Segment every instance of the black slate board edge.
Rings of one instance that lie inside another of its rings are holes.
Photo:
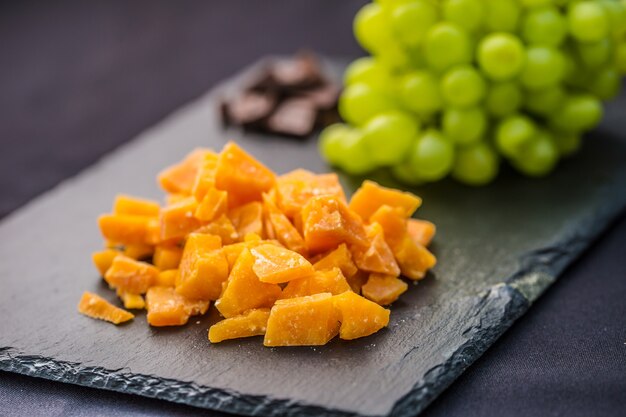
[[[113,370],[100,367],[90,367],[75,363],[56,360],[36,355],[28,355],[9,347],[1,347],[0,352],[0,370],[67,383],[130,394],[135,394],[213,410],[252,416],[311,416],[328,415],[344,417],[359,416],[357,414],[341,410],[333,410],[285,399],[279,399],[260,396],[243,395],[237,392],[214,388],[177,380],[127,372],[123,369]]]
[[[479,326],[471,326],[462,332],[468,339],[444,363],[428,371],[423,379],[394,406],[389,415],[395,417],[415,416],[422,411],[500,337],[556,279],[562,270],[606,230],[624,209],[624,201],[606,206],[589,217],[585,234],[574,234],[548,247],[530,252],[519,259],[520,270],[509,278],[485,291],[473,314],[483,316]],[[0,347],[0,370],[62,382],[126,393],[130,393],[210,409],[253,416],[316,416],[322,414],[340,417],[359,416],[354,413],[336,409],[331,410],[296,401],[260,396],[241,395],[237,392],[203,386],[193,383],[127,372],[123,368],[118,370],[84,366],[78,363],[59,361],[41,356],[27,354],[10,347]]]
[[[481,306],[503,300],[507,300],[504,305],[495,305],[483,311],[484,317],[479,328],[469,328],[464,330],[463,334],[473,332],[472,336],[452,354],[448,360],[427,372],[424,379],[414,386],[412,390],[396,403],[389,416],[398,417],[413,417],[420,413],[441,393],[490,347],[518,318],[522,316],[547,288],[553,283],[569,264],[590,247],[591,243],[599,238],[626,210],[626,196],[613,204],[608,204],[589,216],[585,222],[585,234],[574,233],[548,247],[531,251],[520,257],[518,271],[502,283],[491,287],[478,305]],[[505,312],[493,314],[501,307]],[[482,326],[486,321],[490,326]]]
[[[105,368],[84,366],[78,363],[60,361],[36,355],[29,355],[9,347],[1,347],[0,352],[0,370],[95,388],[134,394],[220,411],[245,415],[274,417],[283,416],[320,416],[353,417],[359,414],[337,409],[329,409],[290,400],[258,396],[242,395],[237,392],[203,386],[193,383],[127,372],[123,369],[114,370]],[[481,298],[473,315],[482,315],[481,325],[469,327],[462,332],[470,337],[445,363],[428,371],[424,380],[395,405],[389,416],[414,416],[422,410],[472,363],[519,317],[529,308],[530,302],[518,291],[506,284],[498,284],[487,291]]]
[[[528,252],[519,258],[519,270],[505,281],[521,292],[531,303],[535,301],[549,285],[553,283],[556,279],[571,262],[579,256],[615,222],[617,218],[626,213],[626,194],[621,198],[609,202],[591,214],[581,222],[581,227],[571,231],[569,235],[554,244]],[[586,231],[582,234],[580,230]]]

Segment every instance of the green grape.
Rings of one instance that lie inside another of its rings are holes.
[[[409,185],[416,186],[424,184],[425,181],[421,179],[417,176],[413,170],[412,166],[407,161],[402,163],[398,164],[391,167],[391,173],[394,178],[402,183]]]
[[[626,75],[626,42],[624,42],[619,45],[618,46],[615,53],[615,62],[616,68],[622,75]]]
[[[519,155],[511,160],[513,166],[521,172],[526,175],[534,177],[541,177],[550,173],[554,169],[559,158],[559,153],[551,134],[544,130],[540,130],[537,134],[529,143],[525,145]]]
[[[484,0],[485,14],[485,25],[487,30],[493,32],[515,32],[517,28],[520,16],[520,9],[516,0]]]
[[[463,65],[452,69],[445,74],[441,82],[441,89],[444,100],[450,105],[458,107],[468,107],[476,105],[483,99],[486,89],[485,81],[478,71],[473,66],[467,65]]]
[[[554,4],[554,0],[520,0],[520,2],[523,7],[530,8],[535,8],[544,6],[548,6]]]
[[[342,145],[345,139],[353,131],[350,127],[344,124],[336,123],[325,128],[319,135],[318,146],[320,153],[327,162],[332,165],[339,165],[343,157],[344,150]]]
[[[623,37],[626,33],[626,2],[622,3],[618,1],[614,0],[600,0],[599,3],[604,9],[607,15],[612,34],[617,38]]]
[[[579,134],[570,132],[558,132],[553,132],[554,142],[561,156],[569,156],[575,153],[580,149],[581,143],[581,137]]]
[[[398,6],[403,4],[408,3],[415,1],[416,0],[374,0],[374,2],[379,4],[386,9],[390,10]]]
[[[443,5],[443,14],[446,20],[468,31],[472,32],[477,30],[482,26],[484,18],[484,7],[483,0],[444,0]]]
[[[369,153],[362,139],[363,135],[358,129],[354,129],[347,135],[346,135],[341,143],[341,157],[337,164],[342,170],[351,175],[362,175],[375,169],[375,165],[371,160]]]
[[[406,50],[404,50],[398,43],[394,43],[387,46],[379,51],[375,54],[378,60],[384,65],[394,70],[403,70],[408,68],[410,62],[410,58]]]
[[[359,83],[363,83],[372,88],[383,91],[390,88],[391,78],[389,70],[375,59],[371,57],[361,57],[352,62],[346,69],[344,76],[344,85],[348,86]]]
[[[457,150],[456,158],[452,172],[453,178],[465,184],[475,186],[484,185],[492,181],[497,175],[499,168],[499,160],[497,155],[486,143],[477,143]]]
[[[439,83],[436,77],[431,73],[427,71],[417,71],[406,75],[403,80],[400,86],[400,92],[404,105],[421,116],[427,117],[432,114],[440,110],[443,106],[443,100],[439,88]]]
[[[518,110],[522,103],[522,92],[516,83],[512,82],[502,82],[498,83],[493,83],[488,90],[485,99],[485,107],[487,112],[492,116],[500,118],[514,113]]]
[[[524,48],[520,40],[516,36],[505,33],[495,33],[487,36],[480,42],[478,49],[478,61],[482,70],[489,78],[499,81],[510,79],[518,75],[523,69],[525,57]]]
[[[482,139],[487,127],[487,118],[485,113],[480,107],[472,107],[465,109],[449,108],[443,113],[442,122],[442,130],[445,135],[457,144],[462,145],[466,145],[474,143]]]
[[[427,0],[416,0],[414,1],[400,4],[393,8],[391,15],[391,26],[395,35],[400,41],[409,46],[413,46],[417,45],[423,41],[428,31],[438,20],[438,11],[435,5],[431,2]]]
[[[422,69],[426,70],[428,66],[426,59],[421,49],[413,47],[414,48],[407,48],[406,51],[408,56],[409,64],[409,68],[407,70],[402,72],[405,73],[408,71]]]
[[[409,154],[409,162],[416,177],[424,181],[436,181],[445,177],[451,170],[454,160],[454,145],[438,131],[433,129],[427,131],[416,140]]]
[[[577,55],[581,62],[586,68],[595,69],[604,66],[610,61],[612,51],[610,39],[603,39],[596,42],[577,43],[576,48]]]
[[[535,45],[539,45],[556,47],[562,43],[567,34],[567,21],[556,7],[552,6],[547,6],[530,10],[524,17],[522,25],[522,37],[528,44]]]
[[[567,15],[570,34],[576,39],[582,42],[592,42],[602,40],[608,33],[610,23],[605,9],[598,3],[594,1],[582,1],[570,5]]]
[[[565,62],[560,51],[553,48],[538,46],[528,48],[526,55],[526,61],[521,74],[520,80],[524,87],[531,89],[544,89],[556,85],[562,80],[565,70]]]
[[[601,119],[603,112],[602,103],[596,98],[588,94],[579,94],[567,98],[563,104],[553,116],[551,120],[551,125],[557,130],[567,132],[580,132],[589,130],[597,125]]]
[[[393,44],[393,38],[391,34],[391,30],[388,13],[379,5],[375,3],[369,3],[362,7],[355,16],[353,25],[353,29],[355,37],[361,46],[369,52],[374,52],[386,48],[388,45]]]
[[[615,97],[619,94],[621,87],[621,77],[619,73],[616,69],[610,67],[606,67],[594,76],[591,81],[589,87],[589,91],[602,100],[609,100]]]
[[[529,111],[538,115],[548,116],[554,113],[562,104],[566,98],[566,94],[563,88],[559,84],[545,89],[529,91],[526,95],[524,105]]]
[[[472,51],[470,39],[466,33],[457,26],[452,24],[443,22],[435,25],[428,31],[424,46],[425,57],[429,67],[436,71],[443,71],[455,65],[470,63],[472,58]]]
[[[338,110],[343,119],[357,127],[365,123],[373,116],[384,111],[392,109],[396,107],[395,103],[389,96],[374,89],[362,83],[359,83],[348,86],[343,92],[338,103]]]
[[[398,111],[389,111],[377,115],[370,120],[363,128],[363,136],[362,140],[369,152],[370,158],[376,165],[383,166],[397,164],[404,160],[419,130],[419,125],[415,118],[405,113]]]
[[[450,174],[459,181],[471,185],[483,185],[493,180],[499,171],[499,155],[506,157],[517,170],[529,176],[543,176],[553,170],[561,156],[568,156],[580,148],[582,134],[598,124],[603,114],[602,101],[615,97],[621,89],[621,76],[626,73],[626,0],[373,0],[356,14],[353,27],[356,40],[372,55],[352,62],[344,73],[345,88],[338,102],[339,113],[347,124],[331,125],[320,133],[318,147],[326,162],[358,176],[383,166],[403,184],[417,185],[441,179]],[[422,123],[429,129],[422,131]]]
[[[536,133],[537,129],[535,124],[532,120],[525,116],[517,114],[507,117],[497,126],[496,133],[496,144],[500,152],[507,157],[514,157],[519,154],[523,147],[532,140]]]
[[[586,82],[586,73],[581,69],[582,65],[579,60],[575,55],[577,54],[572,51],[570,47],[565,47],[567,48],[563,49],[564,53],[561,55],[563,59],[563,80],[567,85],[572,86],[583,86]]]

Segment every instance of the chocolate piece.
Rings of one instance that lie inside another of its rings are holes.
[[[341,89],[338,85],[328,80],[322,73],[320,62],[314,54],[302,51],[292,58],[286,59],[266,60],[256,65],[240,83],[240,93],[232,98],[221,102],[220,107],[222,122],[224,126],[232,125],[255,131],[299,137],[307,136],[317,127],[322,127],[339,120],[335,106]]]
[[[340,93],[340,89],[338,85],[331,83],[325,83],[315,88],[301,93],[301,95],[311,100],[319,110],[326,110],[333,109],[336,105]]]
[[[318,113],[316,123],[316,128],[321,128],[337,123],[343,122],[340,116],[335,105],[332,108],[324,110],[319,110]]]
[[[249,77],[244,80],[242,90],[261,93],[273,92],[279,89],[272,75],[273,63],[268,63],[264,65],[259,65],[259,68],[254,70]]]
[[[279,60],[275,62],[271,69],[271,76],[279,88],[283,89],[295,89],[313,87],[321,84],[323,79],[319,62],[313,54],[309,53],[300,53],[293,59],[283,60]]]
[[[271,115],[267,121],[266,126],[270,132],[275,133],[298,137],[302,137],[307,136],[313,132],[317,118],[317,113],[315,105],[312,101],[302,98],[295,98],[286,100],[276,108],[275,112]]]
[[[226,119],[226,123],[245,126],[260,122],[269,116],[276,106],[276,100],[274,96],[266,94],[262,94],[251,92],[247,92],[235,97],[228,102],[223,113]]]

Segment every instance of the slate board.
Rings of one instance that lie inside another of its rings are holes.
[[[211,345],[207,340],[207,327],[218,319],[215,311],[180,328],[154,329],[147,326],[143,313],[127,325],[117,327],[79,315],[75,308],[83,290],[95,291],[114,301],[115,297],[98,278],[89,255],[102,244],[94,219],[109,208],[115,194],[121,192],[156,198],[161,196],[154,179],[157,172],[199,145],[219,148],[231,137],[279,173],[300,167],[320,172],[329,170],[317,155],[315,139],[303,141],[222,131],[215,110],[215,98],[233,86],[227,84],[179,110],[79,175],[54,188],[6,218],[0,225],[0,369],[53,380],[164,399],[206,408],[249,415],[280,416],[326,415],[349,416],[412,416],[419,413],[499,337],[626,206],[626,137],[621,130],[626,99],[623,95],[609,106],[603,125],[587,137],[583,151],[575,158],[562,163],[558,171],[546,180],[530,180],[505,170],[494,184],[477,190],[447,181],[414,189],[425,201],[417,214],[438,224],[438,234],[432,248],[440,261],[432,274],[402,296],[393,306],[390,327],[368,338],[347,342],[336,340],[324,347],[263,348],[260,337]],[[353,191],[362,179],[342,176],[342,183]],[[374,178],[386,185],[398,186],[386,174],[378,173]],[[337,74],[342,64],[338,60],[331,67]]]

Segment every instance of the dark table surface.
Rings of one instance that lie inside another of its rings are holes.
[[[97,159],[243,67],[266,54],[291,53],[305,46],[327,55],[356,56],[362,53],[352,38],[351,19],[364,0],[323,0],[123,1],[76,1],[49,2],[5,1],[0,4],[0,217],[93,163]],[[527,313],[422,415],[429,416],[562,416],[625,416],[626,410],[626,220],[624,215],[587,251]],[[68,385],[0,372],[0,415],[34,416],[45,415],[66,416],[221,415],[207,411],[145,398]]]

